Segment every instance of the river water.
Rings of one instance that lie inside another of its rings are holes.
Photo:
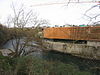
[[[38,51],[31,53],[32,56],[43,59],[50,61],[49,60],[57,61],[60,62],[58,61],[68,64],[74,64],[74,66],[77,66],[80,70],[93,73],[95,75],[100,75],[100,61],[96,60],[85,59],[78,57],[73,56],[69,54],[66,54],[54,51]],[[13,49],[12,42],[11,43],[12,40],[8,41],[3,47],[3,48],[12,49]],[[34,42],[31,43],[36,44]],[[15,41],[14,39],[13,41]]]

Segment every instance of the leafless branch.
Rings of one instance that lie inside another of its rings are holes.
[[[96,14],[98,15],[92,17],[87,15],[88,12],[96,7],[100,6],[99,5],[95,5],[93,6],[87,10],[85,11],[84,16],[88,17],[89,19],[89,20],[88,24],[93,21],[93,19],[97,20],[95,19],[100,16],[100,14]]]
[[[86,13],[88,12],[92,9],[96,7],[98,7],[98,5],[95,5],[93,6],[87,10],[86,10],[84,14],[88,14]]]
[[[13,45],[15,52],[15,56],[14,54],[15,57],[18,56],[26,54],[26,49],[25,49],[28,45],[29,42],[33,40],[32,38],[31,40],[31,36],[33,39],[33,35],[36,35],[38,32],[39,31],[35,32],[35,34],[31,33],[29,33],[29,34],[25,36],[25,37],[24,39],[23,36],[24,30],[23,32],[24,27],[30,23],[35,26],[36,26],[37,29],[40,25],[45,24],[49,23],[48,22],[47,20],[42,19],[38,19],[37,15],[35,14],[33,14],[32,10],[28,11],[29,10],[25,11],[23,6],[19,9],[16,10],[15,6],[13,5],[15,4],[12,4],[12,8],[14,16],[13,16],[10,18],[8,19],[12,19],[10,21],[12,22],[8,22],[12,24],[13,22],[14,28],[14,32],[13,39],[15,40],[12,40],[12,47]],[[22,41],[22,38],[24,40]],[[24,42],[25,43],[21,43],[23,42]]]

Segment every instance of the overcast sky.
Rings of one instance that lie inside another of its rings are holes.
[[[74,24],[78,25],[83,24],[87,24],[89,21],[90,20],[86,17],[82,15],[86,12],[84,11],[89,10],[87,9],[91,8],[91,6],[99,4],[97,3],[71,3],[67,6],[69,7],[65,6],[68,4],[64,3],[65,2],[67,1],[65,0],[0,0],[0,22],[4,24],[5,24],[7,19],[8,15],[12,14],[11,10],[11,6],[12,2],[17,6],[19,6],[23,3],[26,7],[26,8],[31,9],[34,11],[39,13],[39,17],[45,19],[50,20],[48,21],[52,24],[50,25],[59,25],[70,24]],[[96,16],[94,15],[99,14],[100,10],[100,8],[99,7],[95,7],[95,9],[93,9],[86,14],[90,16]],[[64,4],[59,4],[49,5],[37,6],[33,6],[36,4],[42,4],[47,3],[45,4],[52,3],[61,3],[59,2],[63,2]],[[86,1],[88,0],[84,0],[82,1]],[[87,1],[92,1],[90,0],[89,0]]]

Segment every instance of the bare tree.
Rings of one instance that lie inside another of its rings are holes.
[[[15,27],[13,28],[12,29],[13,33],[12,34],[13,37],[11,37],[15,40],[12,40],[13,50],[14,48],[13,52],[14,50],[13,55],[15,57],[19,57],[17,56],[25,55],[29,53],[34,51],[35,49],[36,51],[36,48],[30,47],[28,46],[32,46],[32,42],[35,35],[37,35],[39,31],[36,30],[40,28],[38,27],[43,24],[47,24],[48,22],[45,20],[43,19],[42,21],[41,19],[39,20],[36,14],[37,13],[33,14],[32,10],[28,11],[29,10],[25,11],[24,8],[23,4],[21,7],[21,8],[16,10],[15,6],[12,4],[13,16],[12,16],[9,18],[8,19],[7,23],[8,25],[12,25]],[[31,23],[34,27],[34,29],[30,28],[25,28],[26,25],[30,25]]]

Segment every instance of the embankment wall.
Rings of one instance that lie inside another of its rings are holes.
[[[100,60],[100,46],[99,45],[95,46],[91,44],[88,44],[92,42],[88,42],[87,44],[80,44],[68,43],[56,42],[48,41],[44,41],[46,42],[45,46],[50,50],[53,50],[65,53],[68,53],[73,55],[78,56],[85,58],[94,59]]]

